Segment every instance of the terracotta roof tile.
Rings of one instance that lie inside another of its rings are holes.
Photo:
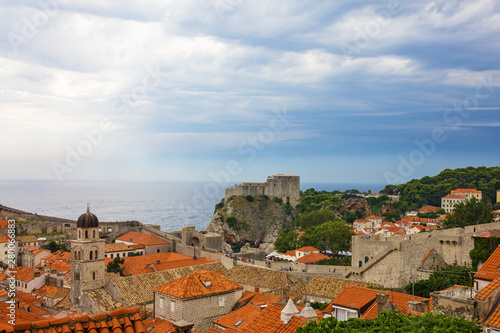
[[[202,257],[195,260],[193,257],[171,252],[166,253],[160,253],[147,255],[128,257],[123,258],[125,263],[120,266],[124,268],[123,275],[134,275],[148,273],[155,271],[160,271],[203,264],[215,262],[215,260]],[[147,269],[150,265],[154,266],[154,269]]]
[[[110,328],[113,333],[123,332],[132,333],[145,333],[145,331],[140,314],[140,310],[137,306],[136,308],[122,309],[99,313],[92,315],[82,315],[52,319],[39,320],[31,322],[16,323],[15,328],[16,333],[24,333],[27,329],[29,333],[31,329],[39,329],[38,332],[87,333],[96,332],[99,327],[101,332],[110,332],[110,330],[105,328]]]
[[[71,259],[71,252],[57,251],[55,252],[50,254],[45,257],[42,258],[42,260],[48,261],[53,260],[51,261],[62,260],[70,261]]]
[[[474,237],[485,238],[495,237],[500,238],[500,230],[496,229],[492,229],[494,230],[488,230],[474,235]]]
[[[307,247],[303,247],[296,250],[296,251],[307,252],[319,251],[320,250],[311,246],[305,246]]]
[[[255,318],[258,316],[262,308],[255,305],[249,304],[245,306],[229,313],[214,321],[215,324],[222,326],[226,328],[233,328],[238,330],[242,330],[250,326]]]
[[[95,289],[84,291],[85,295],[95,304],[100,311],[110,311],[115,310],[119,308],[119,304],[104,288]]]
[[[50,294],[54,293],[61,290],[62,289],[57,287],[44,284],[41,288],[33,290],[32,293],[38,296],[46,296]]]
[[[38,238],[35,236],[29,235],[27,236],[18,236],[17,239],[22,242],[25,243],[34,243],[38,241]]]
[[[489,280],[491,281],[500,275],[500,246],[498,246],[494,252],[490,256],[480,268],[474,276],[474,278],[477,278],[485,280]]]
[[[173,325],[173,323],[167,320],[158,317],[154,319],[150,319],[143,321],[143,324],[144,328],[147,333],[158,333],[175,332],[175,328]],[[199,333],[193,330],[191,332],[195,333]],[[212,331],[209,330],[207,333]]]
[[[0,243],[5,243],[10,241],[8,240],[12,239],[8,236],[0,236]]]
[[[500,329],[500,307],[498,303],[496,305],[490,313],[486,320],[484,321],[484,325],[487,326],[494,327]]]
[[[105,252],[107,253],[111,252],[128,251],[134,250],[136,248],[134,248],[130,245],[128,245],[124,243],[106,243],[105,246]],[[137,245],[139,246],[144,249],[144,245]]]
[[[169,282],[176,280],[201,269],[212,271],[217,271],[227,272],[227,269],[219,262],[185,267],[170,270],[162,271],[146,274],[124,277],[110,281],[126,299],[127,303],[133,305],[146,303],[153,301],[153,289]],[[137,288],[137,286],[142,286],[142,288]]]
[[[481,290],[476,294],[475,299],[484,300],[493,293],[496,289],[500,288],[500,276],[498,276],[492,280],[486,287]]]
[[[33,280],[35,278],[35,274],[36,270],[35,269],[23,266],[18,266],[10,270],[11,274],[11,275],[15,276],[18,280],[25,282],[29,282]],[[40,272],[40,275],[44,275],[46,273],[44,272]]]
[[[244,288],[242,286],[227,279],[213,272],[202,270],[196,272],[179,279],[160,286],[154,289],[155,291],[159,292],[182,299],[190,298],[214,294],[224,293]]]
[[[297,262],[306,263],[315,263],[321,260],[326,259],[331,259],[328,256],[320,253],[311,253],[311,254],[304,256],[298,259],[297,258]]]
[[[0,219],[0,229],[3,229],[8,227],[8,220],[4,219]]]
[[[462,199],[466,198],[462,195],[458,194],[449,194],[445,196],[442,198],[449,199]]]
[[[169,244],[156,236],[150,234],[146,234],[132,231],[128,233],[117,238],[117,240],[118,240],[139,244],[151,246],[149,245],[158,245]]]
[[[255,332],[264,333],[289,333],[296,332],[296,328],[304,325],[308,320],[304,318],[293,316],[291,320],[285,325],[281,320],[281,312],[284,307],[283,305],[271,304],[261,310],[251,323],[241,329],[237,330],[242,333],[251,333]],[[227,330],[223,331],[227,333]]]
[[[481,194],[482,192],[475,189],[455,189],[457,190],[453,190],[450,192],[454,194],[457,193],[468,193]]]
[[[371,215],[365,218],[365,219],[369,220],[370,219],[381,219],[383,218],[375,215]]]
[[[257,305],[258,303],[259,305],[266,304],[271,304],[276,303],[284,299],[283,298],[283,297],[278,295],[274,295],[263,293],[258,292],[244,291],[244,292],[241,298],[237,301],[237,305],[235,306],[240,307],[249,304]]]
[[[389,295],[389,301],[393,303],[398,309],[402,314],[407,314],[422,315],[423,313],[418,312],[409,310],[408,302],[413,300],[421,302],[419,301],[425,300],[425,298],[392,291],[382,291]],[[378,305],[376,300],[361,317],[363,319],[372,319],[378,317]]]
[[[424,206],[419,209],[419,212],[436,212],[441,209],[440,207],[428,206]]]
[[[371,303],[375,301],[376,295],[380,290],[368,288],[352,285],[347,285],[327,307],[325,308],[324,312],[331,313],[334,305],[353,309],[362,310],[367,308]]]
[[[8,308],[9,304],[0,301],[0,332],[14,332],[14,327],[8,323],[11,319],[7,315],[10,314],[10,309]],[[33,321],[43,320],[43,317],[33,314],[22,309],[16,309],[16,323],[30,323]]]

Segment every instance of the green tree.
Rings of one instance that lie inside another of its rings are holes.
[[[318,322],[311,321],[303,326],[297,328],[297,333],[343,333],[366,332],[387,332],[385,333],[400,332],[440,332],[445,333],[449,332],[458,333],[479,333],[483,329],[473,321],[468,320],[451,316],[449,317],[442,314],[431,313],[427,313],[421,316],[408,316],[395,312],[381,312],[377,318],[364,320],[365,319],[353,318],[346,321],[338,321],[333,317],[329,317]]]
[[[464,203],[459,203],[455,205],[454,209],[452,214],[448,214],[442,225],[446,228],[465,227],[465,226],[489,223],[493,222],[494,218],[494,215],[491,208],[486,202],[477,200],[474,196],[472,198]]]
[[[353,234],[351,227],[341,221],[329,221],[318,226],[309,228],[300,238],[298,242],[300,247],[305,246],[312,246],[322,250],[329,250],[335,253],[341,251],[348,251],[350,247]]]
[[[470,251],[469,255],[472,261],[472,266],[474,270],[477,270],[477,267],[480,262],[484,263],[490,256],[500,244],[500,239],[493,236],[489,238],[474,237],[474,248]]]
[[[296,225],[302,230],[304,230],[310,227],[318,226],[326,222],[331,221],[339,220],[334,212],[331,210],[324,209],[326,210],[313,211],[309,213],[299,215],[296,221]]]
[[[112,260],[114,261],[109,262],[107,266],[107,272],[119,273],[121,275],[123,274],[124,268],[121,268],[121,266],[119,266],[124,264],[124,259],[122,258],[117,257]]]
[[[298,235],[296,232],[292,231],[281,230],[274,244],[274,249],[279,252],[281,253],[285,253],[289,251],[297,249],[298,241]]]
[[[52,254],[53,253],[59,251],[59,250],[66,251],[66,246],[67,245],[58,243],[53,240],[52,240],[47,244],[42,246],[42,248],[50,250]]]
[[[414,290],[414,295],[428,298],[432,292],[446,289],[455,285],[460,285],[471,286],[471,268],[460,266],[455,267],[451,266],[451,267],[441,269],[432,273],[428,279],[422,280],[406,285],[405,289],[407,293],[412,294]]]

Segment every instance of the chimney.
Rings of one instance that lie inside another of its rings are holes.
[[[260,287],[255,286],[255,292],[258,293],[260,289],[258,288]]]
[[[180,320],[172,323],[175,329],[175,333],[191,333],[193,326],[195,325],[184,320]]]
[[[317,317],[317,315],[314,309],[311,307],[309,301],[308,303],[307,301],[306,306],[300,313],[299,316],[308,319],[316,319]]]
[[[40,277],[40,271],[35,271],[34,276],[34,278],[36,278]]]
[[[429,301],[431,300],[427,299],[424,299],[421,301],[422,305],[423,313],[428,313],[429,311]]]
[[[416,301],[409,301],[408,304],[409,310],[415,311],[417,312],[424,313],[424,310],[422,302]]]
[[[377,316],[383,311],[387,304],[389,300],[389,295],[385,293],[381,292],[376,295],[377,309]]]

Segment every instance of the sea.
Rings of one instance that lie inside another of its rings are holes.
[[[223,199],[225,189],[235,184],[208,182],[170,181],[20,181],[0,181],[0,204],[6,206],[41,215],[51,216],[75,220],[86,211],[88,204],[91,212],[95,214],[100,221],[107,222],[135,220],[145,224],[159,224],[162,230],[167,232],[181,229],[186,226],[195,226],[199,230],[205,230],[212,218],[215,205]],[[368,191],[377,192],[384,188],[385,184],[339,183],[301,183],[301,190],[312,188],[325,191],[356,189],[360,191]]]

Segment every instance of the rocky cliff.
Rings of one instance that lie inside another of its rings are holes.
[[[242,196],[236,196],[231,198],[222,207],[218,207],[214,213],[213,217],[206,230],[206,231],[219,233],[224,235],[224,241],[232,245],[241,246],[248,242],[254,244],[256,237],[260,242],[273,243],[276,239],[281,229],[285,228],[292,229],[294,224],[295,216],[295,211],[288,205],[284,205],[265,196],[246,197]]]

